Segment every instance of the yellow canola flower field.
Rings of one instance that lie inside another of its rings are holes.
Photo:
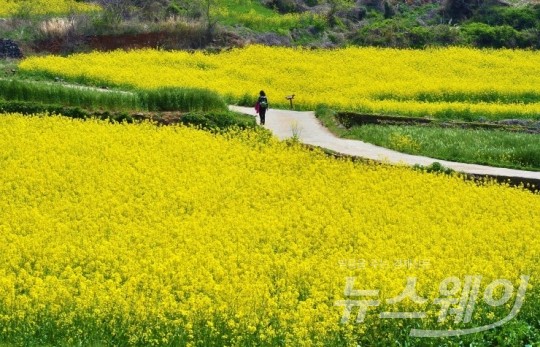
[[[11,114],[0,116],[0,330],[3,341],[24,345],[88,345],[94,343],[109,345],[236,346],[354,346],[375,341],[392,343],[407,338],[411,323],[430,328],[448,327],[437,322],[438,307],[432,303],[441,281],[453,275],[465,282],[465,275],[483,275],[481,291],[494,279],[507,279],[514,287],[513,298],[522,275],[530,276],[525,302],[516,321],[529,325],[538,315],[540,195],[491,183],[481,186],[457,177],[427,174],[410,169],[332,159],[319,152],[280,142],[261,130],[215,134],[184,127],[158,127],[149,123],[134,125],[75,120],[59,117],[27,117]],[[393,308],[427,309],[429,317],[419,321],[398,320],[382,322],[377,316],[382,307],[370,307],[363,323],[340,324],[344,308],[335,305],[345,298],[346,277],[355,277],[354,289],[380,290],[381,299],[395,297],[403,292],[409,277],[417,279],[416,292],[430,301],[426,306],[407,303]],[[478,304],[471,322],[480,326],[507,315],[511,302],[498,309]],[[523,328],[512,333],[513,338],[523,339]],[[472,338],[480,342],[490,337],[475,333]]]
[[[93,4],[78,2],[74,0],[0,0],[0,16],[12,16],[17,14],[26,15],[59,15],[72,13],[91,12],[99,11],[100,7]]]
[[[286,96],[294,93],[297,104],[305,108],[313,108],[320,104],[369,112],[448,117],[527,118],[540,118],[540,53],[536,51],[512,50],[483,50],[464,48],[437,48],[422,50],[407,50],[353,47],[334,50],[313,50],[297,48],[251,46],[215,54],[196,53],[152,50],[96,52],[65,57],[52,56],[28,58],[19,65],[23,71],[45,71],[55,76],[60,75],[76,79],[97,80],[119,85],[127,85],[150,89],[169,86],[209,88],[235,101],[256,96],[259,90],[266,90],[272,106],[287,106]]]

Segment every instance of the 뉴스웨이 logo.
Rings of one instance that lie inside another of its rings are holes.
[[[482,282],[482,276],[476,275],[466,275],[463,282],[460,278],[451,276],[441,280],[439,287],[439,297],[431,301],[418,295],[416,289],[417,277],[408,277],[405,288],[398,296],[384,300],[379,299],[380,289],[355,289],[356,277],[346,277],[344,292],[345,299],[335,301],[334,306],[344,307],[341,319],[341,324],[346,324],[352,321],[351,316],[356,310],[356,317],[353,322],[360,325],[367,318],[369,307],[379,307],[383,302],[389,305],[396,304],[406,299],[420,305],[432,304],[438,306],[438,323],[443,323],[449,320],[449,316],[454,316],[454,324],[471,323],[476,302],[481,299],[488,305],[492,307],[497,307],[507,304],[513,296],[515,299],[512,308],[507,316],[490,324],[472,328],[449,330],[434,330],[412,329],[409,335],[413,337],[445,337],[472,334],[496,328],[508,322],[518,314],[524,302],[529,279],[528,275],[521,275],[516,295],[514,295],[515,289],[511,281],[507,279],[497,279],[487,284],[482,294],[480,290]],[[425,311],[403,312],[378,312],[378,319],[425,319],[429,316]]]

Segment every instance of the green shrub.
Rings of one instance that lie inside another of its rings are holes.
[[[528,29],[533,28],[538,24],[539,20],[534,10],[530,7],[512,7],[508,8],[501,9],[502,15],[502,20],[501,25],[509,25],[518,30]]]
[[[361,45],[369,45],[383,47],[408,47],[408,40],[406,34],[409,30],[410,27],[403,21],[396,19],[386,19],[381,21],[377,21],[360,29],[353,40],[354,43]]]
[[[461,39],[459,31],[454,27],[447,25],[439,24],[441,25],[436,25],[429,28],[433,36],[433,40],[432,44],[437,45],[444,45],[442,46],[455,45],[460,43]]]
[[[408,35],[409,46],[413,48],[422,48],[428,45],[433,41],[434,37],[432,29],[427,27],[418,26],[410,29],[407,35]]]
[[[486,47],[503,48],[501,47],[513,48],[517,46],[519,34],[518,31],[507,25],[499,26],[492,26],[482,23],[471,23],[463,26],[463,33],[465,36],[467,41],[478,47]]]
[[[540,21],[540,11],[531,6],[517,7],[498,7],[490,6],[482,9],[473,19],[478,22],[482,22],[494,26],[508,25],[517,30],[521,30],[535,28]]]
[[[443,7],[447,10],[443,14],[454,20],[470,18],[460,26],[455,26],[448,24],[441,24],[442,17],[433,15],[434,7],[426,6],[413,9],[409,6],[396,5],[394,14],[370,11],[364,24],[350,39],[355,44],[365,46],[420,48],[429,46],[468,45],[476,47],[507,48],[540,48],[540,6],[504,7],[486,4],[482,5],[476,4],[472,5],[464,0],[446,1]],[[386,6],[387,13],[391,7]]]
[[[540,30],[536,29],[529,29],[521,31],[518,37],[518,44],[520,48],[530,48],[539,49],[540,47]]]
[[[408,18],[400,18],[396,17],[394,18],[377,21],[363,27],[356,33],[352,40],[355,44],[385,47],[422,48],[431,45],[449,45],[458,43],[460,40],[458,31],[447,25],[423,26],[419,25],[415,20]]]

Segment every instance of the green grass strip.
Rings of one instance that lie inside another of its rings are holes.
[[[31,102],[39,104],[55,104],[64,106],[79,107],[89,110],[132,111],[179,111],[184,112],[197,111],[226,110],[227,107],[222,97],[216,93],[205,89],[173,87],[149,91],[136,89],[128,92],[112,90],[102,90],[98,88],[63,84],[63,83],[32,81],[13,79],[0,79],[0,99],[11,101]]]
[[[67,106],[76,106],[89,109],[126,110],[136,110],[141,109],[141,103],[137,94],[94,89],[85,87],[69,86],[59,84],[27,81],[15,80],[0,80],[0,98],[13,101],[28,101],[47,104],[61,104]]]
[[[487,130],[455,129],[418,126],[388,126],[367,125],[354,127],[342,135],[347,138],[360,140],[402,152],[458,162],[473,163],[502,167],[531,170],[540,170],[540,136],[534,134]]]

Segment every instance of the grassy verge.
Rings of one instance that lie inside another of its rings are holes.
[[[208,90],[193,88],[162,88],[152,91],[135,89],[129,92],[106,90],[82,86],[66,85],[58,83],[20,80],[16,79],[0,80],[0,99],[12,101],[31,102],[39,104],[59,104],[64,106],[79,107],[91,110],[130,111],[179,111],[186,112],[197,111],[226,110],[226,104],[218,94]]]
[[[316,115],[323,125],[338,137],[360,140],[406,153],[426,156],[446,160],[536,171],[540,171],[540,135],[493,130],[442,128],[435,126],[393,126],[371,125],[355,126],[348,129],[335,120],[335,110],[324,105],[320,105],[316,111]]]
[[[14,75],[16,73],[19,60],[15,59],[11,59],[9,58],[7,59],[0,59],[0,78],[1,78]]]
[[[406,153],[421,155],[447,160],[461,162],[483,164],[495,166],[540,171],[540,136],[532,134],[487,130],[453,129],[419,126],[388,126],[366,125],[352,128],[343,135],[347,138],[361,140]]]
[[[151,119],[159,124],[165,125],[179,123],[193,125],[211,131],[236,127],[243,129],[257,126],[254,117],[242,115],[228,111],[226,103],[218,94],[208,90],[193,88],[162,88],[155,90],[130,89],[130,91],[108,90],[76,85],[69,85],[59,82],[12,79],[0,79],[0,113],[19,113],[27,115],[42,113],[59,114],[73,118],[96,118],[131,122],[135,120]],[[10,66],[5,66],[9,71]]]
[[[339,124],[335,118],[336,111],[328,106],[323,104],[321,104],[316,108],[315,113],[316,117],[320,120],[322,124],[338,137],[342,137],[347,133],[347,129],[343,126]]]
[[[92,109],[125,110],[138,110],[142,109],[142,104],[138,94],[94,89],[90,89],[85,87],[68,86],[60,84],[45,83],[26,81],[21,81],[16,80],[0,80],[0,97],[6,100],[27,101],[52,104],[60,104],[68,106],[77,106]]]
[[[227,110],[227,106],[222,98],[216,93],[208,90],[193,88],[187,88],[167,87],[149,91],[138,91],[139,98],[149,111],[174,111],[178,110],[193,111]]]

